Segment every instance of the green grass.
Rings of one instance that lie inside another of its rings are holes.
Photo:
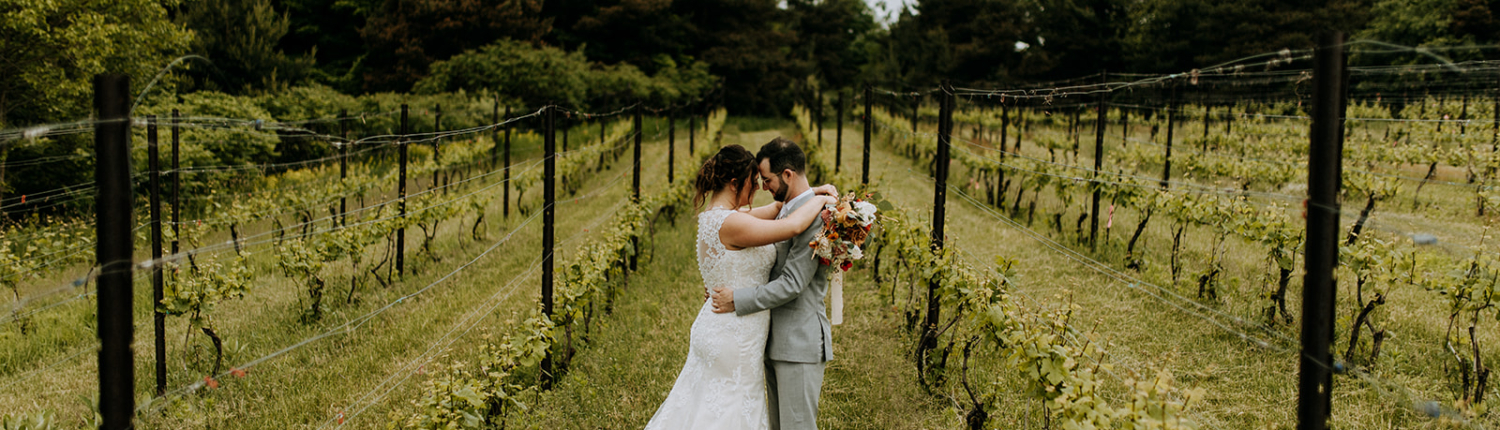
[[[394,374],[399,381],[403,366],[415,359],[432,360],[423,353],[457,325],[464,315],[493,305],[474,331],[505,328],[504,318],[536,304],[539,274],[525,271],[541,254],[539,217],[490,254],[475,258],[526,219],[513,211],[508,221],[500,216],[500,199],[496,197],[489,206],[485,239],[476,241],[468,237],[473,214],[443,224],[431,257],[419,252],[420,229],[407,231],[407,277],[386,289],[372,281],[355,294],[354,304],[345,304],[348,268],[326,270],[329,285],[325,302],[331,310],[320,322],[305,325],[298,322],[306,291],[274,269],[274,245],[252,249],[252,265],[260,270],[247,298],[224,302],[213,312],[214,324],[226,343],[225,367],[266,355],[336,327],[345,321],[370,312],[430,284],[472,259],[473,265],[422,294],[396,305],[353,331],[319,340],[253,367],[244,378],[225,377],[218,389],[197,391],[144,418],[144,426],[152,428],[193,428],[197,427],[272,428],[316,427],[340,412],[350,415],[381,381]],[[65,427],[79,424],[90,412],[85,400],[97,393],[97,368],[91,352],[67,358],[96,346],[91,325],[94,301],[85,298],[45,313],[35,321],[42,331],[22,336],[12,331],[0,339],[0,349],[13,352],[23,345],[33,351],[24,356],[6,352],[8,376],[0,378],[0,404],[7,413],[52,412]],[[629,155],[593,177],[576,197],[561,193],[557,216],[558,260],[563,261],[596,223],[607,219],[609,204],[626,200],[630,193]],[[168,318],[168,390],[200,380],[210,367],[206,336],[185,336],[184,319]],[[415,396],[420,376],[411,376],[349,423],[368,428],[386,422],[386,414]],[[155,381],[150,324],[138,327],[134,346],[138,392],[149,392]],[[652,130],[648,123],[643,166],[666,164],[665,139]],[[136,281],[136,321],[149,322],[149,277]],[[647,168],[642,177],[643,194],[662,189],[667,178]],[[473,343],[460,340],[440,352],[461,355]],[[366,251],[378,257],[384,246],[372,246]],[[410,191],[428,188],[414,178]],[[594,193],[586,201],[563,201]],[[540,193],[529,193],[528,199],[536,200]],[[500,187],[488,191],[499,196]]]

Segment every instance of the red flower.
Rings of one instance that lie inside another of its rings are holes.
[[[825,265],[831,265],[831,261],[829,259],[825,258],[819,257],[819,260],[820,264]]]
[[[205,376],[204,379],[205,383],[209,388],[213,389],[217,389],[219,386],[218,382],[210,376]]]
[[[844,271],[848,271],[852,266],[852,261],[846,261],[841,265],[841,269]]]
[[[246,371],[242,369],[235,368],[230,371],[230,374],[238,378],[242,378],[246,376]]]

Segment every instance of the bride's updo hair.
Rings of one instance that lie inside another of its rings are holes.
[[[756,165],[755,156],[740,145],[731,145],[723,147],[713,156],[704,162],[697,175],[694,183],[695,187],[694,206],[699,209],[709,196],[727,186],[731,181],[739,180],[739,187],[748,186],[753,183],[753,177],[756,172]]]

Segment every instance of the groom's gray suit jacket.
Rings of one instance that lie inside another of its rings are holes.
[[[809,228],[791,239],[776,244],[777,257],[767,284],[733,291],[736,314],[742,316],[769,309],[771,318],[766,357],[771,360],[789,362],[814,363],[833,360],[831,326],[825,310],[824,299],[828,289],[828,277],[831,267],[819,264],[813,257],[810,244],[821,230],[823,223],[820,216]],[[783,213],[791,213],[811,199],[809,194],[794,199]]]

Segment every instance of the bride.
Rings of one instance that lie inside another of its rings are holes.
[[[770,316],[766,311],[740,317],[732,313],[721,314],[712,312],[712,302],[706,299],[691,328],[688,357],[669,395],[647,425],[645,429],[769,429],[764,355],[769,331]],[[752,203],[757,174],[756,158],[739,144],[725,147],[703,164],[695,181],[694,207],[702,207],[706,196],[710,208],[698,215],[697,262],[705,285],[726,285],[736,289],[760,285],[767,280],[776,257],[775,243],[790,239],[810,226],[826,204],[835,203],[836,192],[830,184],[817,188],[819,195],[782,219],[775,219],[781,208],[781,202],[746,210],[739,209]]]

